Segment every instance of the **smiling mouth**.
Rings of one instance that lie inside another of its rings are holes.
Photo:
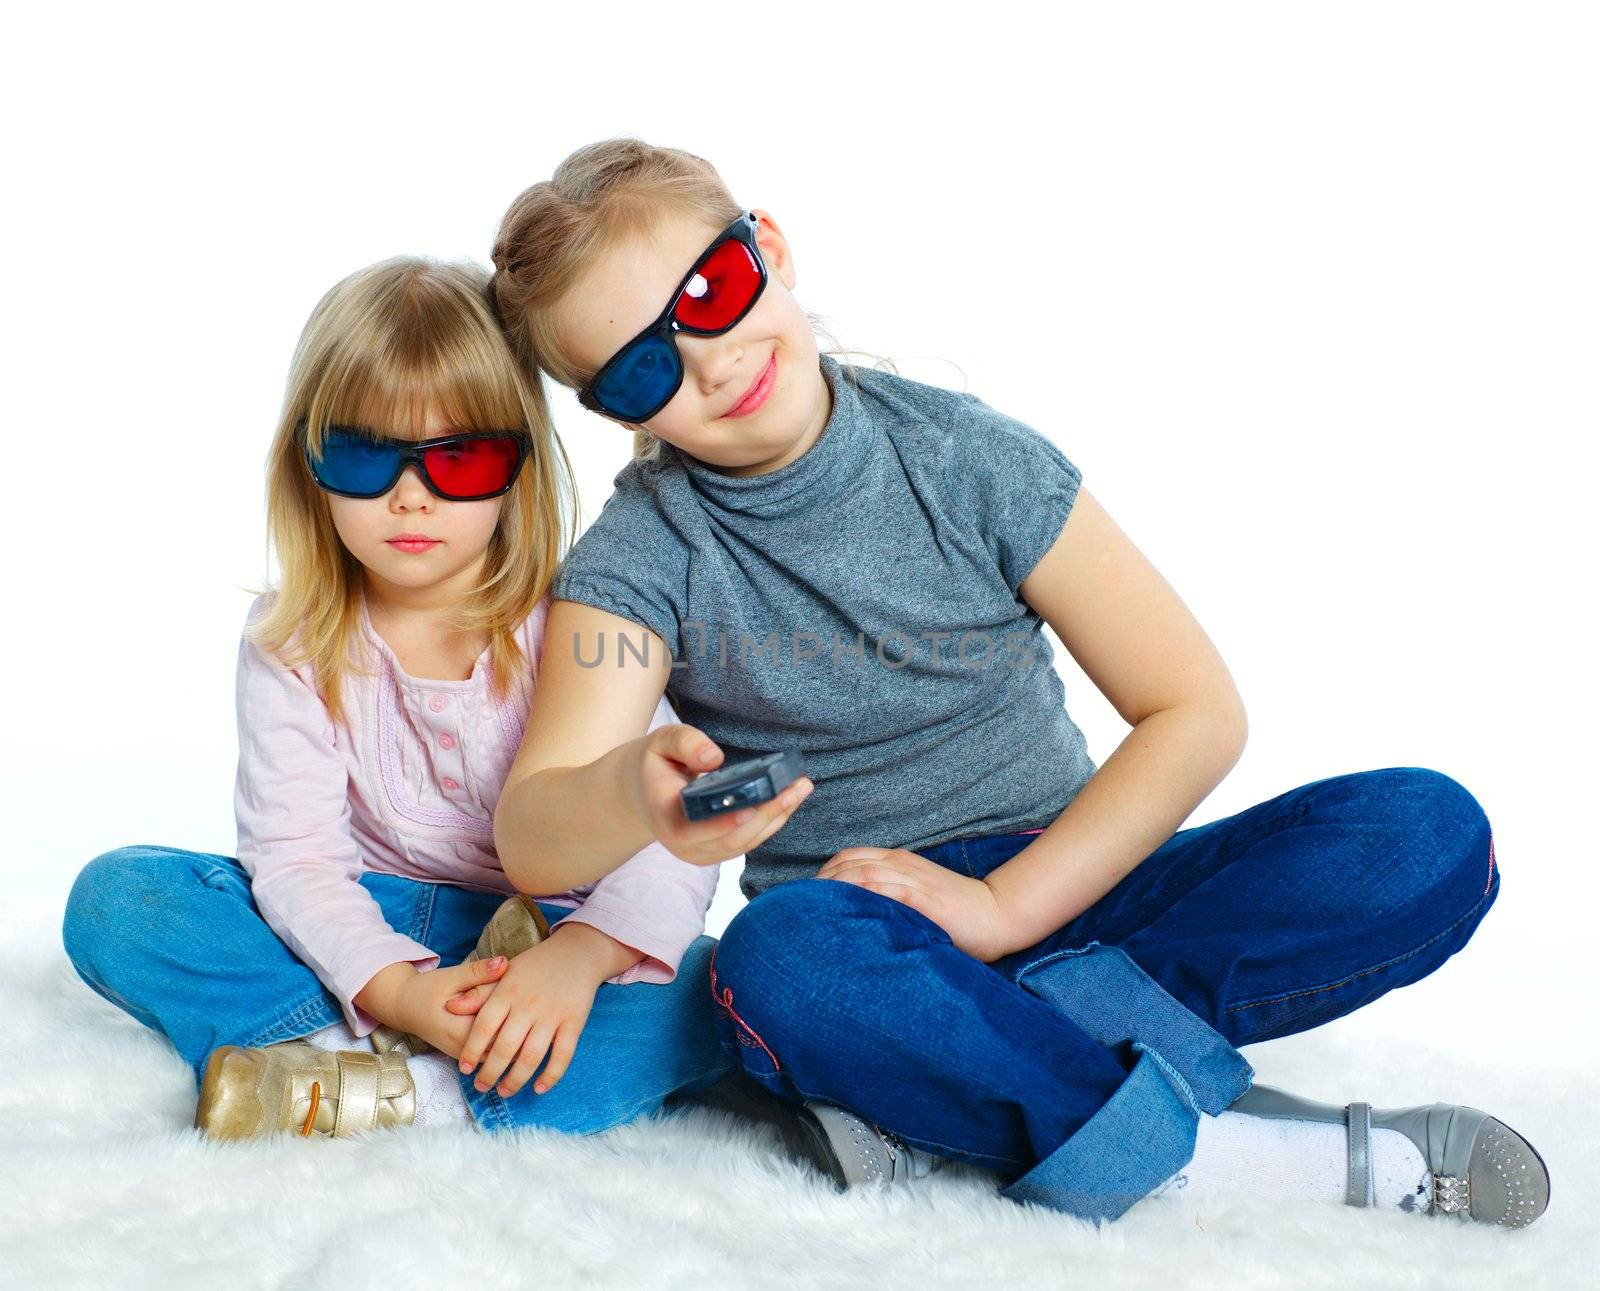
[[[758,403],[763,400],[770,391],[770,385],[775,379],[775,367],[776,357],[774,353],[752,384],[733,407],[729,409],[725,416],[736,416],[750,404],[754,396]]]

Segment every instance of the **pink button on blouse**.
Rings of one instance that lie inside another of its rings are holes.
[[[240,864],[251,877],[253,897],[265,921],[337,998],[354,1033],[366,1036],[378,1022],[352,998],[382,967],[406,960],[427,971],[439,965],[436,953],[388,925],[378,904],[356,880],[366,870],[510,895],[517,891],[499,864],[493,841],[493,811],[527,723],[549,601],[546,597],[517,631],[531,668],[516,679],[503,703],[492,698],[490,651],[485,649],[467,680],[418,679],[408,676],[361,606],[361,637],[375,653],[373,677],[348,670],[343,682],[348,724],[335,727],[316,690],[312,664],[289,670],[241,636],[236,686],[239,756],[234,799]],[[701,934],[721,867],[691,865],[654,842],[596,883],[538,899],[574,909],[567,919],[591,925],[644,956],[610,982],[669,983],[690,943]],[[428,714],[451,702],[453,733],[434,734]],[[649,729],[678,721],[664,696]],[[451,776],[443,776],[435,762],[435,740],[451,753]],[[252,603],[246,624],[259,617],[269,592]]]

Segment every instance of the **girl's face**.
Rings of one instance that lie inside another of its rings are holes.
[[[796,280],[792,256],[780,229],[764,210],[755,210],[760,222],[757,240],[769,277],[757,304],[731,331],[712,338],[679,333],[674,337],[684,368],[684,381],[671,401],[643,427],[686,453],[731,475],[748,476],[776,470],[804,454],[821,434],[831,413],[831,393],[820,370],[818,349],[808,319],[791,292]],[[679,212],[658,219],[651,239],[630,241],[610,250],[559,302],[556,317],[563,350],[577,365],[593,373],[664,310],[669,297],[720,230]],[[770,379],[770,390],[758,407],[735,412],[747,394]]]
[[[391,490],[381,497],[362,500],[326,493],[334,525],[342,542],[366,570],[368,581],[381,602],[398,605],[416,603],[420,592],[440,593],[442,599],[467,594],[475,586],[502,508],[503,496],[476,501],[449,501],[430,493],[414,465],[407,466]],[[456,429],[433,408],[429,410],[425,438],[448,435]],[[401,536],[421,536],[435,541],[421,550],[409,550],[395,544]],[[368,427],[386,434],[395,433],[384,426]]]

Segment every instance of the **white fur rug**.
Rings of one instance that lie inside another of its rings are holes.
[[[1260,1080],[1334,1102],[1362,1098],[1384,1107],[1444,1099],[1494,1110],[1541,1148],[1553,1173],[1551,1209],[1531,1229],[1515,1232],[1325,1204],[1161,1197],[1098,1229],[1068,1216],[1003,1200],[982,1171],[948,1168],[912,1191],[840,1194],[782,1154],[774,1132],[706,1108],[584,1139],[539,1131],[489,1137],[466,1128],[393,1130],[350,1141],[211,1143],[190,1127],[195,1095],[187,1069],[165,1041],[90,992],[75,976],[48,921],[0,931],[0,1004],[6,1024],[0,1052],[0,1281],[5,1287],[226,1288],[563,1287],[971,1287],[1354,1288],[1596,1287],[1594,1076],[1553,1050],[1505,1064],[1483,1048],[1461,1057],[1385,1036],[1377,1004],[1318,1030],[1246,1049]],[[1518,1073],[1538,1062],[1537,1092]]]

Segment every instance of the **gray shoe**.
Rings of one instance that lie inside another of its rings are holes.
[[[808,1099],[800,1108],[777,1098],[742,1071],[736,1071],[709,1088],[670,1096],[669,1103],[699,1103],[774,1126],[789,1154],[813,1166],[842,1190],[866,1184],[904,1184],[926,1176],[943,1165],[946,1159],[908,1145],[897,1136],[870,1123],[841,1107]]]
[[[945,1158],[907,1144],[898,1136],[837,1105],[807,1099],[801,1108],[794,1110],[784,1137],[793,1152],[810,1162],[842,1191],[859,1186],[903,1186],[925,1177],[945,1164]]]
[[[1443,1103],[1382,1111],[1360,1102],[1342,1106],[1308,1100],[1276,1088],[1255,1084],[1226,1110],[1262,1117],[1310,1120],[1346,1125],[1350,1152],[1346,1204],[1362,1207],[1374,1204],[1369,1145],[1371,1127],[1402,1131],[1420,1150],[1431,1173],[1431,1214],[1495,1225],[1522,1228],[1537,1219],[1547,1207],[1550,1193],[1549,1173],[1542,1158],[1528,1142],[1503,1122],[1477,1109]]]

